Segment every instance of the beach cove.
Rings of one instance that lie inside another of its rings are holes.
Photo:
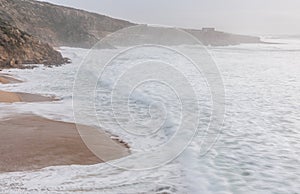
[[[89,165],[104,162],[97,157],[86,147],[79,134],[74,123],[52,120],[35,114],[17,113],[8,116],[0,117],[0,140],[1,144],[0,149],[0,172],[31,171],[51,166],[64,165]],[[36,106],[35,103],[44,102],[50,103],[61,99],[53,96],[47,96],[22,92],[13,92],[0,90],[0,104],[4,104],[8,106],[12,105],[19,106],[14,103],[31,103],[31,106]],[[86,126],[91,130],[97,130],[101,132],[98,138],[99,142],[99,148],[103,154],[108,155],[112,159],[117,159],[129,154],[129,147],[115,139],[115,143],[110,143],[111,135],[102,130]],[[24,82],[16,78],[13,75],[0,73],[0,87],[4,85],[17,84]]]

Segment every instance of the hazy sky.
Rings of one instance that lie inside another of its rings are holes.
[[[173,26],[192,28],[215,27],[220,30],[239,33],[259,35],[260,34],[300,34],[300,0],[42,0],[58,4],[65,5],[95,12],[139,23],[158,24]]]

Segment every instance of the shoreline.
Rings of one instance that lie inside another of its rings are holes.
[[[1,74],[0,72],[0,83],[5,84],[12,84],[17,83],[21,83],[24,82],[18,79],[16,79],[12,77],[7,74]]]
[[[76,128],[76,124],[47,119],[36,115],[15,115],[14,117],[2,119],[0,121],[0,140],[1,144],[0,149],[0,173],[8,172],[25,171],[36,170],[51,166],[66,165],[90,165],[104,162],[92,153],[83,142]],[[115,144],[111,144],[108,150],[107,145],[99,146],[99,149],[104,156],[109,155],[111,159],[117,159],[129,155],[129,151],[124,144],[117,142]],[[110,135],[103,132],[98,140],[101,142],[106,142],[111,140]],[[92,127],[84,126],[88,129],[95,130]]]
[[[125,142],[118,138],[113,138],[113,134],[107,134],[104,130],[86,126],[83,127],[91,131],[98,131],[97,136],[98,140],[97,147],[98,153],[103,154],[105,161],[100,159],[88,149],[81,137],[76,127],[76,123],[71,123],[52,120],[36,115],[21,114],[15,113],[14,115],[6,118],[0,118],[0,173],[36,170],[51,166],[68,165],[90,165],[100,163],[110,160],[118,159],[130,155],[129,147]],[[36,94],[4,91],[0,90],[0,103],[37,102],[56,101],[60,99],[52,97],[48,97]],[[0,84],[16,84],[15,80],[12,76],[0,74],[1,79]],[[3,81],[3,79],[8,81]]]
[[[36,94],[25,93],[19,92],[9,92],[0,90],[0,103],[7,103],[24,102],[47,102],[56,101],[60,100],[54,97],[49,97]]]

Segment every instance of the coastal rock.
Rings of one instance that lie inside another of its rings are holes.
[[[244,43],[263,43],[260,39],[259,37],[243,35],[234,34],[218,31],[216,29],[212,28],[204,28],[200,30],[191,29],[187,29],[184,31],[186,31],[198,39],[203,45],[220,46],[236,45]]]
[[[56,65],[60,65],[68,62],[67,59],[63,58],[61,54],[57,51],[53,49],[50,45],[42,42],[23,31],[5,22],[0,19],[0,68],[23,68],[25,64],[43,64],[49,66]]]
[[[107,35],[120,29],[134,25],[134,24],[127,21],[112,18],[102,15],[81,10],[55,5],[49,3],[30,0],[0,0],[0,17],[4,20],[24,31],[40,39],[41,41],[46,42],[55,47],[64,46],[84,48],[90,48],[101,39]]]
[[[64,46],[84,48],[90,48],[107,35],[124,28],[134,26],[136,24],[123,20],[112,18],[107,16],[67,7],[56,5],[50,3],[31,0],[0,0],[0,17],[4,20],[24,31],[40,39],[41,41],[46,42],[53,46]],[[190,33],[205,45],[221,46],[234,45],[244,43],[262,43],[258,37],[238,35],[217,31],[213,28],[205,28],[201,29],[182,29]],[[109,49],[114,47],[110,45],[101,44],[101,46]],[[147,39],[147,37],[142,38]]]

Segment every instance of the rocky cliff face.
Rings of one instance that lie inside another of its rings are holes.
[[[24,64],[36,64],[55,65],[59,65],[67,62],[67,59],[64,59],[60,53],[47,44],[41,42],[25,32],[20,30],[17,28],[12,26],[5,22],[0,19],[0,68],[22,68]]]
[[[135,24],[122,20],[114,19],[106,16],[85,11],[61,6],[59,6],[44,2],[40,2],[32,0],[0,0],[0,17],[4,20],[16,26],[20,29],[54,46],[65,46],[85,48],[91,48],[94,44],[107,35],[123,28],[133,26]],[[200,40],[205,45],[210,45],[221,46],[238,44],[243,43],[256,43],[260,42],[260,39],[256,37],[236,35],[217,31],[209,29],[199,30],[189,30],[185,30],[190,33]]]
[[[54,46],[66,46],[88,48],[94,45],[95,43],[108,34],[123,28],[134,25],[131,23],[126,21],[115,19],[102,15],[75,9],[32,0],[0,0],[0,17],[24,31],[32,35],[37,37],[42,41],[46,42]]]
[[[222,46],[235,45],[245,43],[262,43],[259,37],[242,35],[232,34],[219,31],[211,30],[208,31],[204,29],[200,30],[186,30],[187,32],[191,34],[202,42],[202,44],[206,45],[217,46]]]

